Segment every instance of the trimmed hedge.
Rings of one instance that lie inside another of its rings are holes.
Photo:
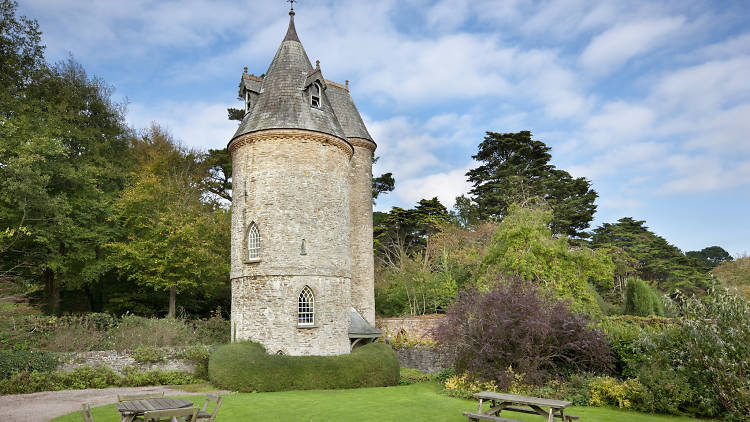
[[[315,389],[333,389],[390,386],[399,384],[399,364],[395,354],[389,346],[383,343],[373,343],[357,348],[350,354],[335,356],[300,356],[268,355],[260,344],[250,342],[240,342],[219,347],[211,356],[208,369],[210,381],[217,387],[242,392],[256,391],[261,392]]]

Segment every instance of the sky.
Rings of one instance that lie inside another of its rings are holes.
[[[745,1],[461,0],[301,0],[295,4],[297,32],[311,61],[319,60],[324,78],[341,83],[349,79],[350,92],[378,147],[374,175],[392,171],[397,189],[378,200],[375,210],[388,211],[393,205],[411,209],[420,199],[438,197],[447,207],[472,188],[464,174],[479,164],[472,159],[486,131],[506,133],[526,130],[551,147],[552,163],[576,177],[586,177],[599,195],[593,227],[625,217],[644,220],[650,229],[685,251],[719,245],[735,256],[750,252],[750,52],[750,9]],[[202,149],[225,147],[238,123],[227,119],[226,107],[243,107],[236,94],[243,67],[257,75],[266,71],[287,30],[289,4],[281,0],[127,0],[20,0],[19,14],[38,19],[49,62],[74,58],[88,71],[114,87],[114,99],[127,102],[127,122],[134,128],[147,128],[153,121],[166,128],[186,146]]]

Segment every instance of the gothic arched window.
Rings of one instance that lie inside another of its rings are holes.
[[[260,241],[260,234],[256,225],[253,221],[248,229],[247,236],[247,258],[250,260],[256,260],[260,258],[260,250],[261,246]]]
[[[314,296],[312,291],[309,286],[305,286],[302,290],[298,298],[298,326],[314,326]]]
[[[321,101],[320,100],[321,92],[321,88],[318,82],[316,82],[312,84],[311,89],[311,106],[313,107],[320,108]]]

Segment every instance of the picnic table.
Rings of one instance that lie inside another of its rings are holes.
[[[121,414],[121,422],[132,422],[136,417],[141,416],[148,411],[164,410],[190,407],[194,404],[192,401],[184,399],[164,398],[153,398],[149,399],[144,399],[128,401],[118,403],[115,407]]]
[[[578,419],[577,416],[564,413],[564,409],[572,404],[571,402],[558,400],[516,395],[491,392],[481,392],[473,395],[479,402],[479,406],[477,412],[463,412],[463,415],[468,417],[470,421],[488,420],[498,422],[519,422],[516,420],[503,417],[507,414],[500,415],[502,411],[511,412],[515,412],[539,415],[546,418],[548,422],[554,422],[558,419],[564,422],[569,422]],[[485,402],[489,402],[489,408],[483,412],[483,406]]]

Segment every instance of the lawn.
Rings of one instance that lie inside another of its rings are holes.
[[[303,421],[424,421],[438,422],[443,421],[468,422],[462,415],[463,411],[476,410],[476,404],[471,401],[452,398],[438,393],[440,388],[437,384],[424,383],[406,386],[342,390],[324,390],[247,394],[236,393],[227,395],[217,417],[218,422],[254,420],[266,420],[298,422]],[[608,408],[572,407],[569,412],[581,417],[581,421],[614,422],[678,422],[696,420],[691,418],[647,414]],[[119,422],[119,415],[112,404],[93,409],[92,413],[96,422]],[[81,422],[80,412],[53,419],[53,422]],[[542,422],[543,418],[530,415],[521,415],[513,418],[525,421]],[[202,406],[202,398],[184,397],[195,401],[198,406]]]

